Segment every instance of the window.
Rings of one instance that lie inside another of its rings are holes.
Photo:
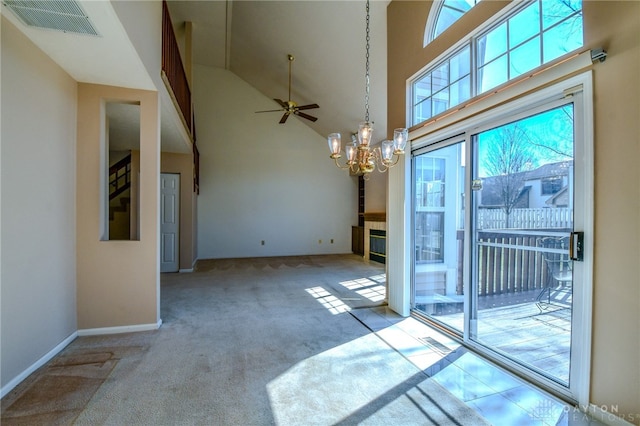
[[[444,207],[445,203],[444,197],[445,181],[445,160],[441,158],[425,157],[421,157],[417,159],[416,168],[416,207],[421,208]]]
[[[434,2],[425,30],[424,44],[425,46],[443,32],[481,0],[442,0],[439,2]]]
[[[460,51],[453,55],[430,72],[426,74],[414,83],[414,113],[413,122],[417,123],[425,120],[469,99],[471,94],[470,63],[470,47],[466,46]]]
[[[417,124],[465,102],[472,97],[483,93],[583,46],[582,0],[533,0],[514,10],[477,37],[469,37],[463,48],[455,50],[416,78],[412,83],[412,126]],[[444,26],[445,17],[454,8],[445,0],[440,8]],[[457,4],[467,2],[450,2]]]
[[[442,262],[444,259],[444,253],[443,249],[444,241],[444,212],[416,212],[416,224],[415,228],[416,236],[416,263]]]
[[[563,181],[562,177],[558,176],[554,176],[556,177],[544,178],[541,181],[541,195],[552,195],[558,193],[562,189]]]
[[[415,233],[416,239],[416,262],[442,262],[444,258],[444,218],[445,196],[445,159],[431,156],[423,156],[416,159],[415,172],[415,183],[416,229]]]
[[[476,40],[478,86],[477,93],[482,93],[537,67],[583,46],[581,1],[553,0],[537,0],[480,37]]]

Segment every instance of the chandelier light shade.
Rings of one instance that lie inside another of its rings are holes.
[[[359,124],[358,135],[358,140],[361,147],[367,147],[370,145],[371,139],[373,132],[373,126],[368,122],[363,122]]]
[[[369,119],[369,98],[370,90],[369,61],[370,39],[370,27],[369,0],[366,0],[366,46],[365,87],[365,120],[359,124],[357,134],[351,134],[352,142],[345,145],[346,164],[341,166],[338,160],[342,157],[341,135],[337,133],[328,134],[328,143],[331,157],[335,162],[336,166],[343,169],[349,169],[353,174],[363,175],[366,180],[369,174],[377,168],[379,172],[384,172],[395,165],[403,154],[408,140],[408,130],[404,128],[394,129],[394,136],[392,141],[386,140],[380,143],[380,147],[372,147],[373,124]]]

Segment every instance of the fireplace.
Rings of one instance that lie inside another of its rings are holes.
[[[386,214],[383,212],[379,213],[364,213],[364,258],[366,259],[385,264],[386,262]]]
[[[370,248],[369,253],[369,259],[380,263],[385,264],[386,262],[386,230],[381,230],[371,229],[369,235]]]

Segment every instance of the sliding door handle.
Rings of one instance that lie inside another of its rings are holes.
[[[571,260],[578,261],[583,261],[584,252],[584,232],[570,232],[569,249],[569,256]]]

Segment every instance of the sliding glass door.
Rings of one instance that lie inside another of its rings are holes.
[[[473,134],[474,162],[472,177],[472,291],[469,338],[565,385],[569,384],[572,319],[573,262],[569,256],[569,244],[573,229],[574,159],[573,104],[569,103]]]
[[[431,140],[414,150],[412,157],[413,224],[413,254],[412,306],[413,312],[444,328],[495,360],[573,397],[572,381],[581,382],[589,364],[579,354],[588,349],[590,316],[588,291],[584,291],[583,233],[585,218],[590,216],[585,169],[590,163],[584,160],[582,105],[580,96],[560,97],[512,112],[507,109],[499,118],[478,119],[466,127],[457,128],[458,136]]]
[[[463,262],[464,209],[465,142],[455,140],[440,148],[416,155],[414,159],[414,238],[415,246],[414,269],[414,304],[415,308],[461,333],[464,329],[463,312],[464,307]]]

